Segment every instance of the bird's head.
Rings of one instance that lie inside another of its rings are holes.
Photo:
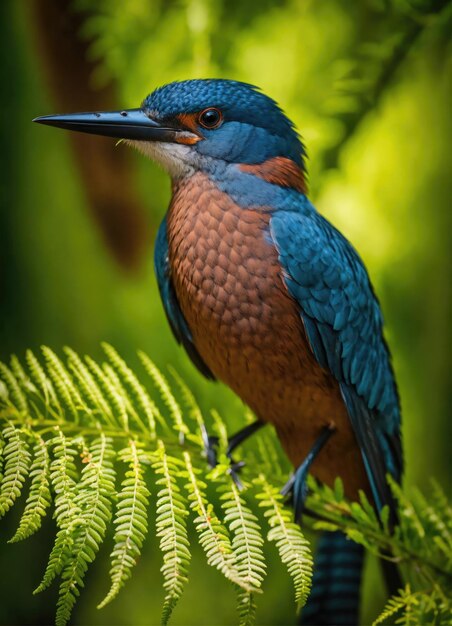
[[[164,166],[175,179],[200,170],[214,171],[219,165],[236,164],[248,172],[255,166],[276,163],[275,171],[282,167],[303,174],[303,146],[292,124],[275,102],[252,85],[236,81],[219,79],[206,79],[175,82],[159,88],[146,97],[140,108],[117,112],[72,114],[39,117],[35,121],[68,129],[124,139]]]

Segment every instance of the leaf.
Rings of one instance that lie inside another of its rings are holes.
[[[264,543],[257,518],[247,505],[237,486],[230,477],[225,476],[226,481],[220,489],[222,506],[225,512],[224,521],[229,527],[232,538],[232,547],[238,571],[241,579],[245,581],[252,591],[238,590],[238,609],[240,617],[240,624],[246,625],[254,623],[255,609],[254,593],[259,592],[266,572],[266,567],[262,547]]]
[[[206,495],[206,485],[197,475],[201,472],[193,467],[190,454],[185,451],[184,456],[186,470],[181,475],[189,480],[185,486],[187,491],[191,509],[196,513],[195,525],[199,541],[206,555],[208,564],[216,568],[229,580],[247,591],[252,590],[246,581],[242,580],[236,566],[233,550],[227,530],[215,513],[213,505],[208,502]]]
[[[78,421],[78,409],[82,408],[86,409],[85,405],[77,388],[74,384],[69,373],[61,361],[53,351],[45,345],[41,349],[46,363],[48,375],[52,382],[59,398],[60,403],[69,413],[75,421]]]
[[[30,473],[31,483],[29,495],[26,502],[25,509],[16,532],[9,542],[12,543],[25,539],[37,531],[41,527],[42,519],[46,515],[47,509],[51,503],[50,486],[50,467],[48,450],[46,441],[39,435],[35,435],[36,442],[34,448],[34,457],[30,469]]]
[[[145,389],[133,372],[112,346],[104,342],[102,346],[110,361],[117,371],[122,381],[124,381],[134,397],[146,420],[147,427],[139,417],[137,412],[134,413],[140,427],[147,431],[151,438],[155,438],[156,434],[156,417],[158,410]]]
[[[312,583],[312,577],[313,561],[309,545],[302,532],[300,526],[292,521],[293,512],[284,506],[283,498],[278,489],[270,484],[262,473],[255,482],[260,490],[257,496],[260,507],[264,509],[264,513],[270,527],[267,540],[275,542],[282,561],[286,566],[293,580],[295,592],[295,598],[298,609],[305,605]]]
[[[44,402],[48,409],[55,407],[62,412],[62,408],[59,404],[55,390],[53,385],[37,358],[31,350],[26,350],[26,360],[31,378],[42,393]]]
[[[15,376],[11,371],[4,363],[0,362],[0,378],[4,383],[8,393],[8,397],[12,405],[19,412],[27,412],[27,402],[26,397],[22,391]]]
[[[180,441],[182,442],[185,435],[189,432],[188,428],[183,419],[180,408],[174,396],[166,379],[147,355],[143,352],[139,351],[138,355],[146,371],[151,378],[161,395],[162,399],[169,410],[173,423],[174,428],[179,434]]]
[[[148,521],[147,510],[149,499],[149,493],[144,478],[144,463],[147,459],[135,441],[130,440],[128,447],[123,449],[117,456],[129,466],[119,492],[114,523],[116,528],[114,537],[115,545],[111,555],[112,565],[110,572],[112,583],[110,590],[104,599],[97,607],[102,608],[117,596],[121,588],[129,578],[140,554],[142,545],[148,530]]]
[[[174,608],[181,596],[185,585],[188,580],[187,574],[191,557],[186,524],[187,509],[176,479],[180,469],[177,460],[167,454],[163,442],[159,439],[157,448],[152,466],[158,477],[156,484],[162,486],[157,495],[157,514],[156,523],[157,535],[160,539],[160,548],[163,553],[163,565],[161,569],[164,579],[163,585],[166,593],[162,614],[162,624],[167,624]]]
[[[110,424],[114,423],[113,413],[107,398],[105,398],[104,393],[91,372],[76,352],[67,347],[64,350],[68,358],[68,366],[72,373],[77,383],[80,387],[80,391],[92,409],[91,415],[96,417],[102,421]]]
[[[122,394],[118,392],[118,391],[114,384],[102,368],[91,358],[87,356],[85,360],[90,371],[93,375],[102,391],[103,394],[110,407],[111,412],[113,416],[112,422],[114,424],[118,423],[125,432],[128,432],[128,427],[129,419],[126,405],[126,401]]]
[[[74,504],[80,511],[81,523],[74,528],[74,533],[69,556],[65,563],[61,573],[62,581],[60,585],[57,607],[56,626],[64,626],[68,621],[81,586],[89,564],[94,560],[106,533],[106,529],[111,517],[111,508],[114,485],[115,473],[113,467],[114,452],[109,438],[102,434],[89,445],[85,466],[82,472],[81,479],[77,486]]]
[[[57,429],[57,434],[47,445],[52,446],[54,458],[50,467],[50,478],[55,494],[55,509],[54,516],[59,529],[48,562],[42,581],[34,592],[36,594],[46,589],[61,572],[70,555],[70,550],[73,543],[73,534],[77,525],[81,523],[80,508],[75,504],[77,472],[74,460],[77,454],[77,449],[72,439],[66,438],[61,429]]]
[[[4,428],[2,435],[6,442],[3,452],[4,462],[4,468],[2,480],[0,488],[0,517],[3,517],[20,495],[23,486],[29,471],[31,456],[29,450],[29,445],[22,430],[11,424]]]

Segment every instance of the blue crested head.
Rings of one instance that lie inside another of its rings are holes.
[[[192,146],[201,155],[231,163],[254,164],[262,163],[274,157],[286,157],[302,168],[304,152],[303,146],[292,122],[288,119],[275,101],[261,92],[257,87],[246,83],[223,79],[196,79],[171,83],[157,89],[144,100],[142,107],[146,114],[164,124],[177,126],[182,123],[188,131],[198,134],[201,141],[193,141]]]

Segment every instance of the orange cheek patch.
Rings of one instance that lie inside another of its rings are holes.
[[[181,126],[191,133],[186,135],[181,134],[177,140],[178,143],[182,143],[187,145],[191,145],[195,144],[202,139],[198,127],[197,118],[197,114],[180,114],[175,117],[179,122]]]
[[[239,166],[243,172],[253,174],[265,180],[270,183],[285,187],[294,189],[302,193],[307,193],[307,188],[304,173],[300,167],[295,162],[288,158],[284,157],[274,157],[262,163],[258,164],[243,164]]]
[[[182,144],[189,145],[193,145],[202,139],[200,137],[196,137],[190,134],[185,135],[181,134],[176,137],[176,142]]]

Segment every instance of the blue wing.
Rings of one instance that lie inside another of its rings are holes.
[[[214,376],[202,359],[194,345],[192,335],[178,303],[177,297],[172,283],[168,255],[168,246],[166,224],[166,218],[161,223],[156,239],[154,257],[155,269],[160,295],[169,324],[178,343],[183,345],[186,351],[194,364],[203,375],[209,379],[215,380]]]
[[[276,211],[270,221],[271,237],[277,247],[287,289],[300,306],[300,313],[311,348],[319,364],[330,371],[338,381],[363,458],[377,508],[393,503],[385,477],[388,471],[398,480],[402,471],[402,456],[400,438],[400,413],[399,400],[388,349],[382,334],[383,321],[379,305],[360,257],[348,241],[307,202],[292,210]]]

